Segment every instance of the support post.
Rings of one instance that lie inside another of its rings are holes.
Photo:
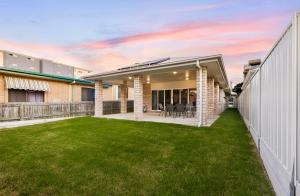
[[[143,119],[143,85],[142,76],[138,75],[136,76],[134,76],[134,117],[136,120],[140,120]]]
[[[103,83],[100,79],[100,81],[96,81],[95,84],[95,117],[99,117],[103,116]]]
[[[198,126],[205,125],[207,124],[207,68],[205,67],[199,67],[196,72],[196,84],[197,94],[196,107],[197,113],[196,117],[198,122]]]
[[[123,84],[120,85],[121,94],[120,99],[121,109],[121,113],[127,113],[127,105],[128,93],[127,82],[125,81],[124,80]]]

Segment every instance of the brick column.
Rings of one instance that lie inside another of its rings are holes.
[[[220,98],[219,91],[219,83],[215,83],[214,86],[214,114],[216,117],[219,113],[219,109],[220,111],[219,106],[219,96]]]
[[[225,97],[224,99],[225,95],[224,90],[222,89],[220,89],[220,113],[222,113],[225,109],[226,108],[225,101]]]
[[[96,81],[95,86],[95,117],[99,117],[103,116],[103,85],[102,81]]]
[[[142,76],[134,76],[134,118],[137,120],[139,120],[143,118],[143,85]]]
[[[196,84],[197,94],[196,107],[197,113],[196,115],[198,123],[198,126],[207,124],[207,68],[205,67],[200,67],[196,72]]]
[[[209,119],[213,119],[214,115],[214,79],[212,78],[208,78],[207,81],[207,99],[208,113],[208,117]]]
[[[151,90],[151,84],[144,84],[143,87],[143,104],[145,104],[147,108],[147,111],[151,111],[152,107]]]
[[[127,113],[127,105],[128,93],[127,82],[125,81],[124,80],[123,84],[120,85],[121,94],[120,99],[121,109],[121,113]]]

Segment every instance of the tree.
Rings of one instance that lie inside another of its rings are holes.
[[[242,91],[242,87],[243,83],[242,81],[241,83],[239,83],[236,85],[234,87],[232,91],[237,93],[238,96]]]

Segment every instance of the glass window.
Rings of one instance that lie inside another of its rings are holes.
[[[81,91],[81,100],[84,101],[94,101],[95,97],[95,89],[89,88],[82,88]]]
[[[189,89],[189,104],[193,104],[191,105],[196,106],[196,103],[197,93],[196,89]]]
[[[180,96],[179,98],[179,92],[181,91],[177,90],[173,90],[173,104],[176,105],[174,104],[179,104],[179,100]]]
[[[8,89],[8,101],[11,102],[26,102],[26,91],[24,90]]]
[[[30,91],[14,89],[9,89],[8,92],[8,101],[11,102],[44,102],[44,92],[42,91]]]
[[[157,91],[152,91],[152,110],[157,110],[158,106],[158,95]]]

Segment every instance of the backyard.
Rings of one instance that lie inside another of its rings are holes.
[[[27,195],[37,194],[46,195],[150,195],[274,195],[271,185],[267,177],[250,136],[238,112],[233,109],[227,109],[211,127],[203,127],[199,128],[180,125],[105,119],[89,117],[84,117],[50,123],[4,130],[0,131],[0,195],[22,194]]]

